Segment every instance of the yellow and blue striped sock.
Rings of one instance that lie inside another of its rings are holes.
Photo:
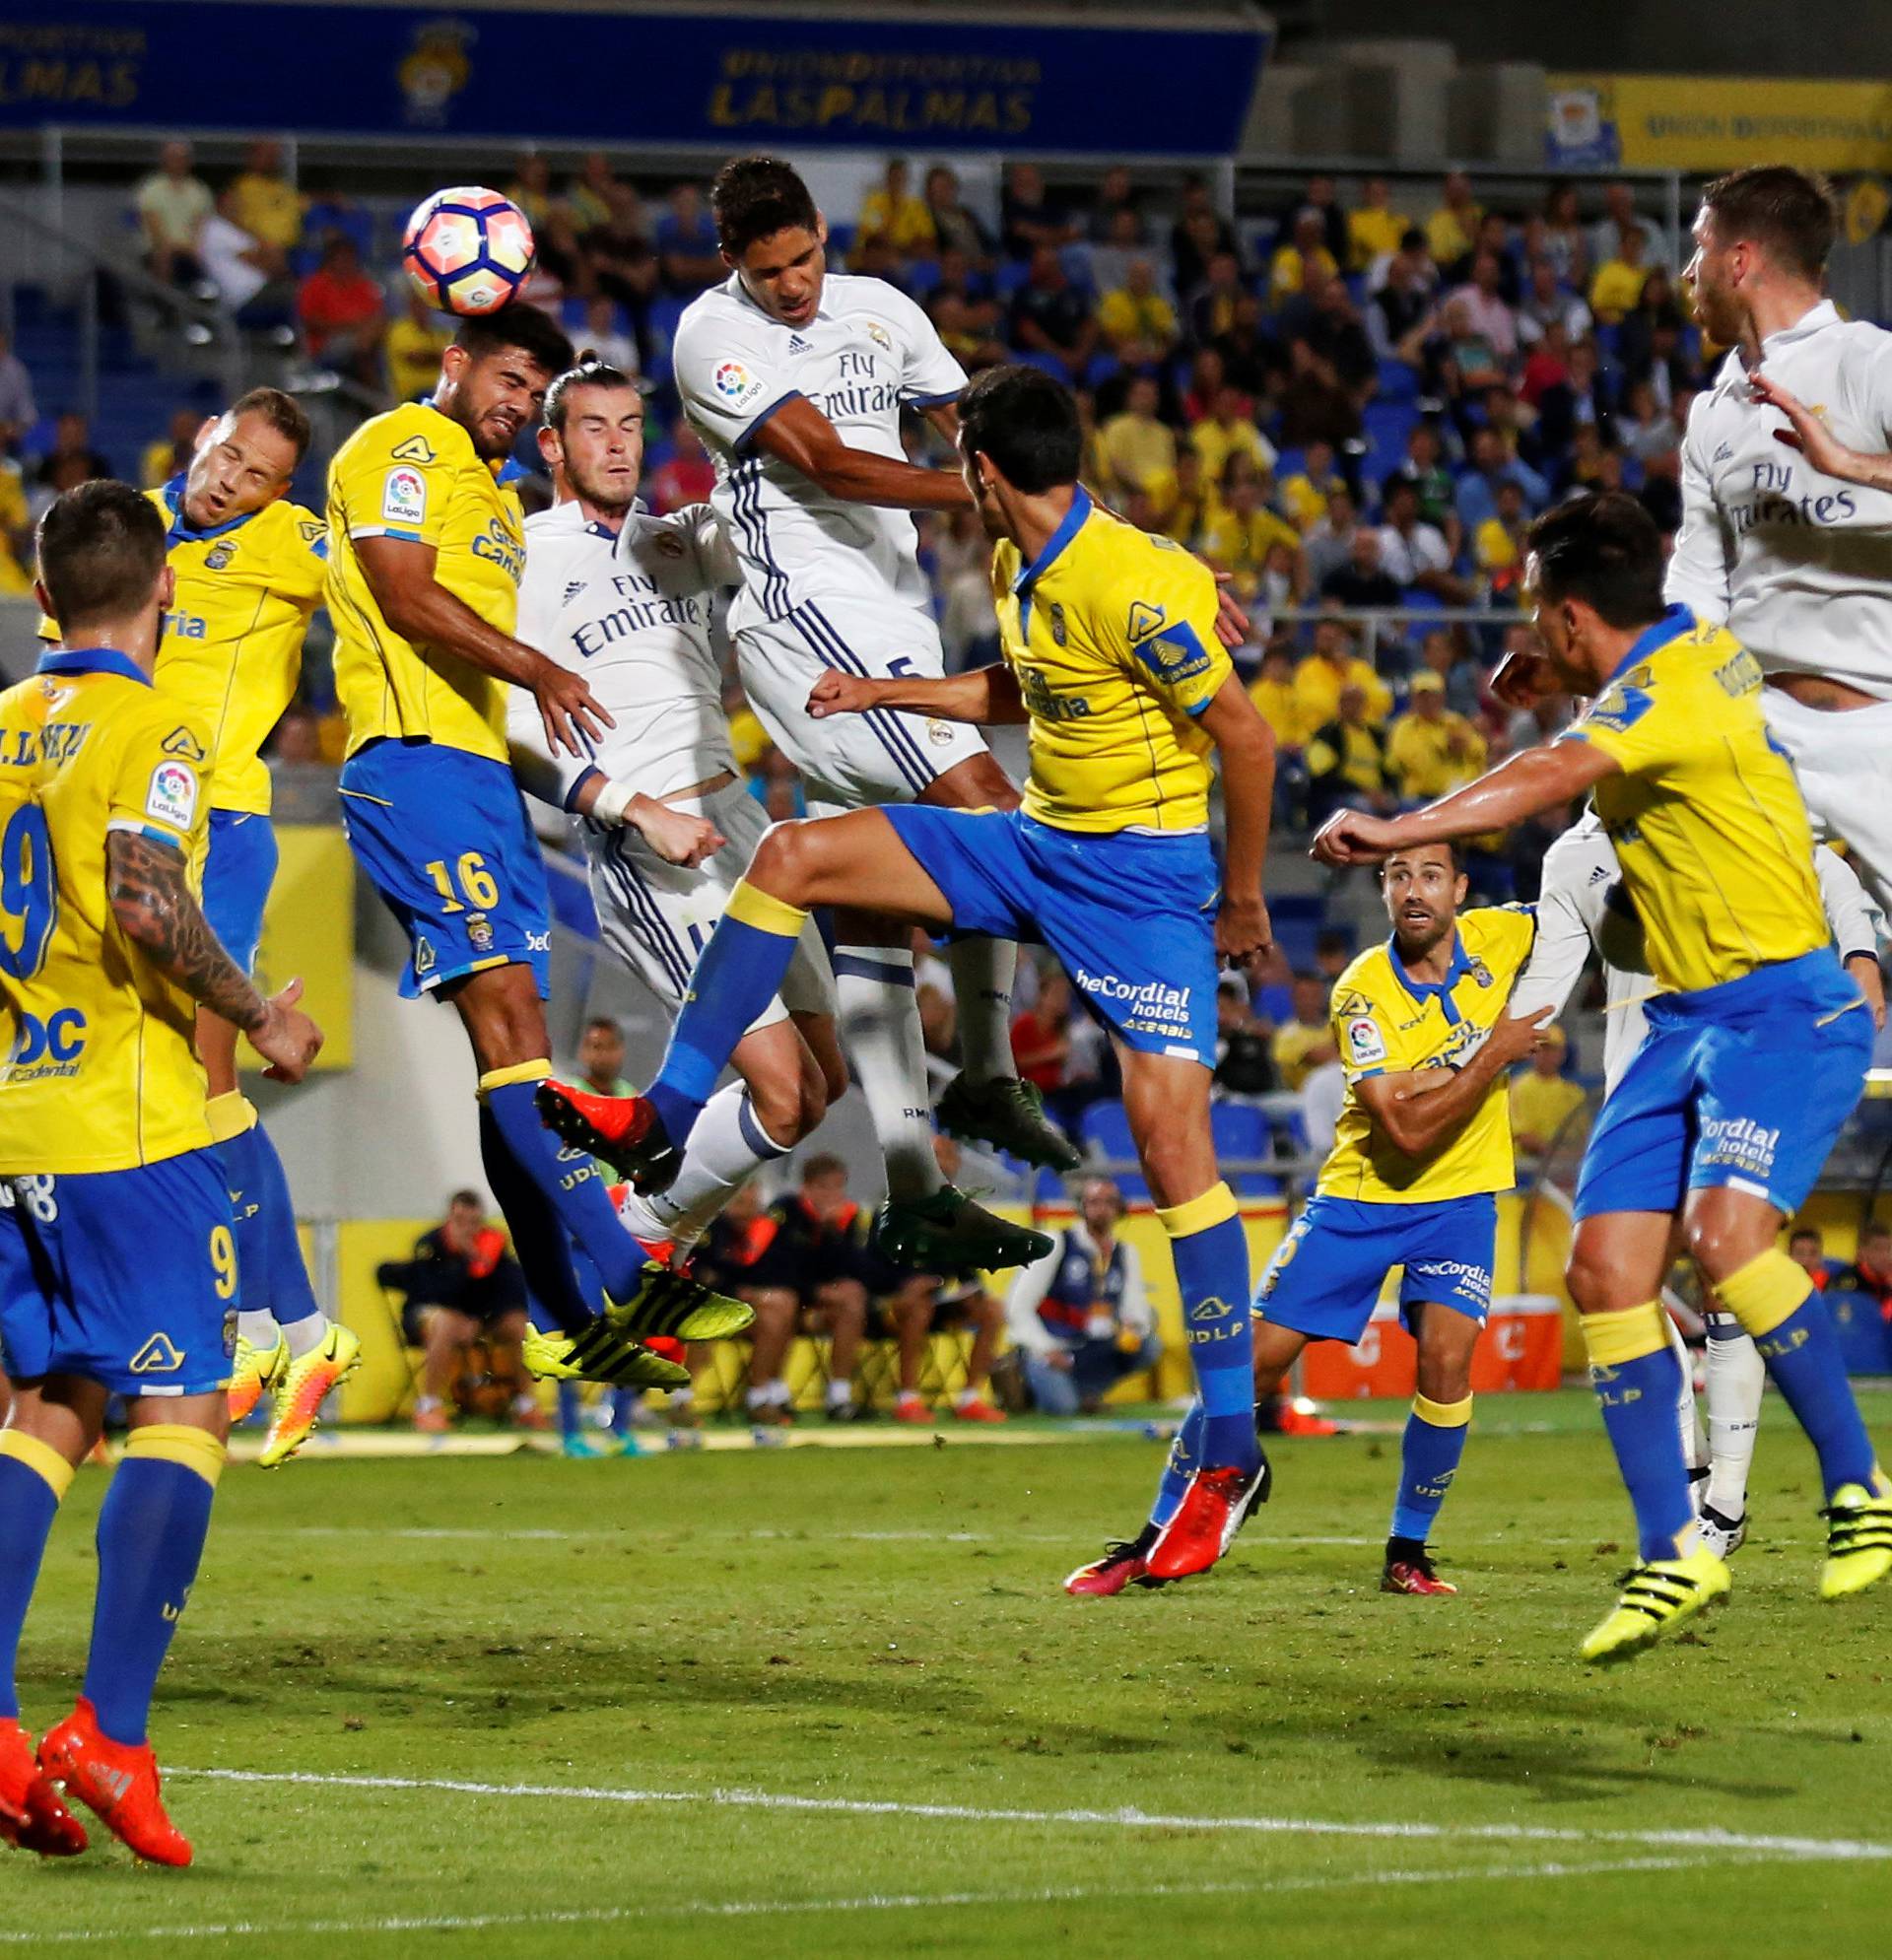
[[[1252,1472],[1260,1458],[1253,1418],[1252,1340],[1248,1248],[1235,1199],[1227,1183],[1219,1182],[1207,1191],[1180,1205],[1158,1209],[1157,1215],[1170,1239],[1193,1368],[1204,1415],[1200,1450],[1204,1467],[1236,1465]]]
[[[20,1713],[15,1678],[20,1638],[57,1508],[71,1482],[74,1468],[42,1440],[10,1429],[0,1433],[0,1719],[17,1719]]]
[[[1805,1270],[1776,1247],[1717,1283],[1717,1295],[1752,1338],[1769,1371],[1817,1452],[1826,1496],[1850,1483],[1877,1489],[1875,1456],[1848,1378],[1844,1357],[1824,1303]]]
[[[1468,1432],[1474,1398],[1468,1394],[1459,1401],[1443,1405],[1419,1393],[1414,1399],[1402,1439],[1401,1477],[1390,1527],[1391,1535],[1425,1544],[1460,1461]]]
[[[225,1451],[222,1441],[204,1430],[181,1424],[153,1424],[132,1430],[98,1520],[99,1582],[84,1689],[106,1738],[131,1747],[143,1744],[154,1686],[199,1568]]]
[[[1695,1523],[1687,1471],[1675,1411],[1682,1379],[1660,1307],[1652,1301],[1627,1311],[1579,1317],[1590,1363],[1591,1381],[1637,1520],[1641,1557],[1646,1560],[1676,1558]]]
[[[672,1142],[680,1149],[722,1073],[737,1043],[780,987],[808,913],[742,881],[733,889],[723,914],[695,965],[683,1009],[674,1025],[662,1066],[646,1095],[659,1113]]]

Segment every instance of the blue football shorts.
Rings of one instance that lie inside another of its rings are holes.
[[[1486,1193],[1419,1203],[1370,1202],[1324,1194],[1313,1197],[1274,1254],[1257,1288],[1253,1309],[1257,1317],[1310,1337],[1356,1344],[1367,1329],[1388,1271],[1403,1267],[1399,1296],[1401,1318],[1411,1328],[1416,1305],[1439,1304],[1483,1324],[1491,1303],[1497,1219],[1496,1196]]]
[[[228,1180],[215,1149],[204,1148],[141,1167],[112,1172],[0,1178],[0,1350],[10,1377],[29,1384],[53,1374],[81,1375],[123,1396],[186,1396],[226,1387],[235,1341],[238,1279]]]
[[[207,849],[202,876],[202,911],[221,943],[245,975],[253,972],[268,898],[278,864],[278,846],[272,823],[266,815],[214,809],[209,814]]]
[[[1617,1211],[1675,1212],[1688,1190],[1723,1185],[1759,1196],[1791,1215],[1810,1193],[1840,1129],[1858,1102],[1874,1040],[1873,1023],[1857,986],[1828,948],[1710,988],[1656,997],[1645,1003],[1649,1034],[1606,1102],[1586,1148],[1575,1204],[1577,1219]]]
[[[1127,1048],[1214,1064],[1217,1032],[1214,922],[1220,878],[1206,834],[1077,833],[1043,825],[1019,812],[968,811],[915,803],[884,806],[882,812],[951,906],[955,931],[1044,943],[1057,957],[1085,1004]]]
[[[340,777],[344,827],[355,857],[410,938],[411,958],[399,990],[410,999],[485,969],[519,963],[531,967],[541,999],[549,997],[549,901],[544,864],[519,791],[507,764],[438,743],[389,739],[372,741],[347,761]]]

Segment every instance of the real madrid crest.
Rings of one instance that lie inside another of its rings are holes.
[[[867,321],[866,330],[870,338],[884,350],[892,352],[891,338],[887,330],[878,321]]]

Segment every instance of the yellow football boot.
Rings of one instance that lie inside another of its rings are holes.
[[[1586,1661],[1604,1664],[1629,1659],[1731,1590],[1727,1564],[1712,1552],[1699,1547],[1681,1558],[1650,1561],[1631,1572],[1615,1607],[1584,1641],[1580,1654]]]
[[[275,1345],[260,1349],[239,1334],[236,1339],[229,1390],[230,1417],[233,1424],[241,1423],[252,1412],[264,1391],[272,1388],[291,1364],[291,1356],[287,1341],[279,1329]]]
[[[324,1399],[358,1365],[361,1349],[360,1337],[339,1322],[331,1323],[321,1345],[292,1362],[280,1373],[272,1387],[272,1419],[264,1447],[257,1459],[262,1467],[278,1467],[297,1453],[316,1426]]]
[[[1829,1522],[1828,1554],[1820,1578],[1820,1597],[1829,1602],[1862,1591],[1892,1572],[1892,1491],[1876,1495],[1858,1483],[1840,1487],[1824,1513]]]

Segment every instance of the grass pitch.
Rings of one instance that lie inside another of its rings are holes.
[[[769,1954],[1426,1951],[1453,1941],[1508,1954],[1656,1949],[1885,1951],[1892,1915],[1892,1590],[1829,1608],[1814,1597],[1821,1530],[1811,1453],[1770,1396],[1733,1603],[1680,1643],[1602,1675],[1573,1657],[1633,1549],[1628,1515],[1588,1396],[1486,1398],[1437,1542],[1461,1596],[1437,1602],[1380,1595],[1379,1550],[1396,1472],[1398,1409],[1359,1405],[1389,1432],[1277,1446],[1277,1495],[1212,1579],[1099,1603],[1065,1599],[1061,1575],[1141,1519],[1161,1453],[1131,1436],[1041,1448],[802,1449],[573,1463],[525,1457],[234,1467],[153,1722],[173,1811],[198,1848],[188,1873],[142,1870],[109,1840],[63,1865],[0,1855],[0,1951],[311,1955]],[[101,1476],[84,1473],[64,1510],[23,1654],[22,1698],[36,1728],[68,1707],[84,1653]],[[1887,1441],[1892,1395],[1876,1392],[1867,1412]]]

